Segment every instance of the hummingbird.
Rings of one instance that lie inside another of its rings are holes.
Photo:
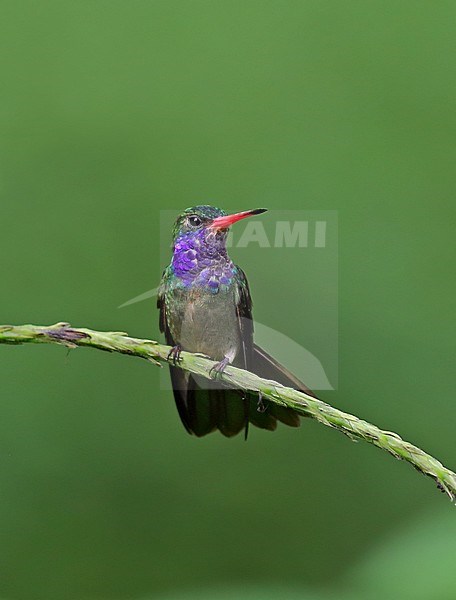
[[[225,386],[217,378],[229,364],[247,370],[260,376],[313,395],[305,385],[253,341],[252,300],[247,279],[242,269],[233,263],[227,252],[226,243],[229,227],[242,219],[263,213],[268,209],[255,209],[232,214],[210,205],[200,205],[185,209],[178,217],[173,227],[173,252],[171,262],[163,273],[158,293],[159,325],[168,345],[172,347],[169,354],[175,366],[179,362],[181,350],[205,354],[217,363],[211,370],[212,380],[204,379],[170,364],[171,381],[178,413],[185,428],[189,433],[200,437],[218,429],[224,436],[231,437],[244,430],[246,439],[250,423],[265,430],[276,430],[277,420],[294,428],[300,425],[300,417],[294,410],[264,400],[250,393]]]

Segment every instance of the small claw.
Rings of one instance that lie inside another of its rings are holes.
[[[257,405],[257,411],[261,413],[264,413],[267,409],[267,405],[264,403],[262,394],[259,392],[258,400]]]
[[[221,361],[217,363],[211,368],[209,372],[209,376],[215,379],[224,371],[226,367],[230,362],[229,358],[225,357],[221,360]]]
[[[171,348],[167,356],[168,361],[171,357],[174,365],[175,365],[181,361],[181,357],[180,356],[182,349],[180,345],[175,345],[175,346]]]

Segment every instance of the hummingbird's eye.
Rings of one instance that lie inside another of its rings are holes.
[[[191,226],[196,227],[200,226],[202,222],[200,218],[197,216],[193,215],[188,217],[188,221]]]

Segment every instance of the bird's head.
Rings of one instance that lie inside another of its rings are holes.
[[[200,205],[194,207],[188,208],[179,215],[175,223],[173,230],[173,241],[174,246],[178,240],[184,238],[190,241],[194,239],[207,245],[220,246],[224,246],[229,227],[234,223],[249,216],[260,214],[266,211],[266,209],[256,209],[228,215],[226,212],[219,208],[208,205]]]
[[[208,285],[213,293],[217,292],[220,284],[228,283],[232,275],[233,266],[226,252],[226,238],[230,225],[246,217],[262,213],[266,209],[257,209],[229,215],[220,209],[206,204],[186,209],[177,219],[173,231],[173,253],[172,266],[175,274],[188,285],[201,278],[202,274],[206,273],[206,279],[201,280],[203,285]],[[225,265],[225,271],[220,265]]]

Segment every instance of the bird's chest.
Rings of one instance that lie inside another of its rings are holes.
[[[237,320],[235,290],[233,285],[223,286],[215,293],[206,287],[197,285],[187,286],[176,286],[167,304],[167,312],[169,316],[169,324],[173,339],[185,349],[194,352],[200,352],[220,361],[227,354],[236,353],[239,346],[239,329]]]

